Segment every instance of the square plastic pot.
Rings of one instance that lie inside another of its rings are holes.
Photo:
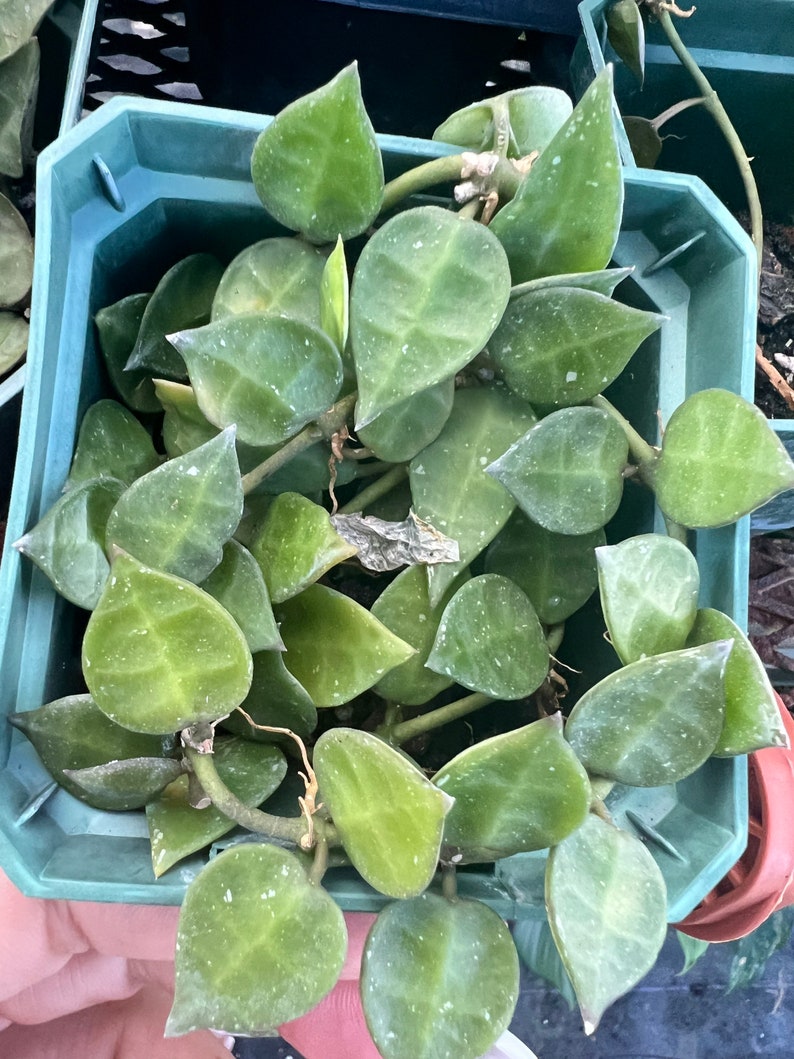
[[[113,99],[40,156],[37,240],[30,357],[8,531],[12,541],[34,524],[58,496],[68,471],[78,424],[87,407],[106,391],[91,320],[97,309],[133,292],[149,289],[166,268],[188,253],[204,249],[228,259],[244,245],[279,231],[258,202],[248,174],[253,139],[269,119],[180,104]],[[716,384],[749,396],[752,386],[753,250],[745,234],[701,182],[680,175],[628,172],[623,226],[614,261],[637,266],[621,297],[667,315],[661,330],[640,349],[609,395],[650,440],[657,434],[657,408],[665,419],[687,394]],[[28,740],[0,721],[0,863],[21,889],[40,896],[143,903],[178,903],[205,858],[195,856],[154,881],[143,813],[99,813],[52,785]],[[745,847],[747,821],[746,760],[713,760],[678,786],[639,791],[615,790],[609,801],[616,818],[646,839],[668,882],[671,921],[681,920],[731,867]],[[7,546],[0,573],[0,714],[29,709],[83,688],[79,658],[86,615],[59,598],[39,570]],[[695,544],[702,575],[702,604],[720,607],[743,625],[746,616],[749,521],[696,535]],[[544,852],[461,873],[463,891],[483,897],[505,918],[541,916]],[[431,142],[381,137],[387,177],[453,149]],[[610,533],[648,532],[658,519],[649,493],[632,486]],[[375,909],[385,901],[351,872],[331,871],[329,888],[344,909]],[[613,666],[596,623],[571,632],[592,683]]]

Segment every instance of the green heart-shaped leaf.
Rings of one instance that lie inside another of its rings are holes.
[[[325,263],[320,286],[320,327],[332,340],[342,354],[347,344],[349,329],[349,281],[343,241],[339,236],[335,247]]]
[[[180,914],[176,948],[174,1004],[164,1031],[169,1037],[208,1027],[234,1034],[260,1035],[311,1010],[336,983],[345,959],[347,936],[342,912],[326,892],[311,883],[296,856],[272,845],[249,844],[233,847],[214,858],[189,887]]]
[[[350,238],[364,232],[376,217],[383,199],[383,165],[375,134],[363,104],[357,65],[353,62],[327,84],[288,105],[259,136],[253,150],[251,168],[254,186],[267,211],[286,227],[301,232],[312,242],[321,243]]]
[[[317,726],[317,711],[308,693],[286,667],[281,653],[273,651],[264,651],[253,655],[253,677],[251,687],[241,706],[256,724],[289,729],[302,738],[307,738]],[[283,737],[253,728],[238,710],[224,720],[224,725],[230,730],[258,742],[279,742]]]
[[[399,574],[386,588],[372,606],[371,613],[389,629],[416,650],[416,654],[384,676],[375,687],[375,691],[384,698],[407,706],[422,705],[453,684],[453,679],[436,673],[425,666],[433,645],[441,616],[458,583],[450,586],[435,607],[431,607],[428,596],[427,572],[425,566],[410,566]]]
[[[531,291],[511,301],[489,345],[489,349],[512,391],[530,402],[567,406],[583,402],[602,392],[623,370],[642,341],[659,327],[662,319],[659,315],[623,305],[601,294],[579,288],[555,287]]]
[[[654,168],[663,148],[663,140],[658,131],[658,127],[655,122],[640,116],[631,116],[625,115],[623,120],[632,154],[637,165],[643,168]]]
[[[603,269],[608,264],[618,237],[623,203],[623,186],[618,147],[613,125],[611,67],[607,68],[596,77],[567,121],[558,131],[524,179],[515,198],[493,217],[490,227],[506,248],[514,284],[541,276]]]
[[[332,341],[319,329],[299,320],[259,313],[250,313],[219,320],[203,327],[170,335],[170,339],[185,359],[200,408],[209,421],[220,427],[236,426],[239,439],[252,447],[279,444],[330,408],[339,393],[342,381],[342,362]]]
[[[571,983],[553,939],[547,919],[541,920],[523,920],[515,924],[512,931],[514,943],[518,952],[520,961],[532,974],[542,978],[556,989],[566,1002],[571,1012],[577,1007],[576,996]]]
[[[531,521],[520,511],[516,511],[489,547],[485,557],[485,572],[501,574],[512,579],[530,600],[541,621],[550,625],[560,623],[580,608],[593,593],[598,581],[595,549],[605,544],[605,536],[602,528],[581,536],[572,536],[553,533]]]
[[[459,543],[460,559],[458,563],[438,565],[428,570],[430,603],[435,606],[454,580],[498,533],[514,509],[515,503],[502,486],[485,473],[486,466],[501,454],[536,422],[536,416],[530,407],[499,386],[457,390],[451,415],[438,437],[411,461],[410,482],[415,514]]]
[[[466,688],[500,699],[519,699],[530,695],[545,679],[549,666],[549,653],[541,624],[528,598],[511,580],[496,574],[484,574],[469,581],[458,590],[443,612],[433,647],[427,661],[427,667],[451,678]]]
[[[172,783],[156,798],[147,803],[146,816],[151,844],[153,871],[158,878],[180,860],[208,846],[234,828],[235,823],[213,806],[198,810],[190,804],[188,776],[183,776]],[[235,737],[214,739],[213,759],[219,776],[227,788],[248,807],[256,807],[277,790],[286,774],[286,762],[281,751],[274,746],[262,746]]]
[[[642,86],[644,81],[645,63],[645,36],[643,20],[636,0],[617,0],[605,10],[605,18],[607,29],[607,39],[618,56],[635,76]]]
[[[171,460],[134,482],[118,501],[108,520],[106,536],[106,547],[115,546],[132,554],[143,563],[197,582],[202,582],[221,561],[223,545],[228,541],[239,523],[243,507],[243,494],[234,441],[234,431],[232,427],[191,452]]]
[[[186,374],[184,362],[166,336],[179,331],[199,327],[209,321],[213,298],[224,269],[214,256],[202,253],[188,256],[169,269],[158,284],[144,311],[135,345],[126,365],[128,369],[146,369],[166,378],[184,379]]]
[[[609,298],[618,284],[634,271],[633,266],[618,268],[609,268],[593,271],[541,277],[514,286],[511,290],[511,300],[518,298],[527,293],[554,288],[577,288],[591,291]]]
[[[591,799],[590,785],[586,772],[563,737],[560,715],[554,715],[507,733],[487,739],[466,749],[441,768],[434,777],[434,783],[456,800],[445,822],[442,857],[456,863],[486,861],[556,845],[582,824],[588,812]]]
[[[725,673],[725,720],[714,754],[718,756],[732,756],[748,753],[768,747],[788,747],[789,741],[776,700],[775,694],[764,666],[746,635],[729,617],[713,609],[697,610],[697,615],[689,636],[688,645],[694,646],[718,640],[733,639],[733,647],[727,661]]]
[[[67,770],[66,774],[71,781],[84,792],[83,800],[93,807],[107,810],[124,811],[142,808],[182,774],[184,767],[181,762],[159,757],[138,757],[125,760],[115,760],[102,764],[77,770]]]
[[[270,507],[259,531],[251,543],[251,551],[262,571],[273,603],[280,603],[298,594],[338,563],[355,555],[357,550],[336,532],[325,509],[300,494],[289,492],[278,495]]]
[[[468,106],[455,112],[434,131],[432,139],[456,145],[474,151],[499,151],[501,136],[509,145],[508,156],[517,158],[544,149],[572,113],[572,104],[569,96],[560,89],[543,86],[533,86],[512,90]]]
[[[30,0],[22,5],[11,1],[2,4],[2,19],[0,19],[0,62],[13,54],[28,41],[35,32],[42,18],[51,4],[51,0]]]
[[[0,376],[9,371],[20,361],[27,351],[29,335],[29,324],[24,317],[11,312],[0,311]]]
[[[33,744],[46,769],[60,785],[81,800],[86,800],[85,791],[70,779],[68,770],[80,770],[111,761],[142,757],[168,756],[173,750],[173,736],[139,734],[117,724],[102,712],[88,694],[79,694],[58,699],[34,710],[10,715],[9,722],[22,731]]]
[[[628,461],[628,442],[620,426],[606,413],[591,407],[573,407],[552,413],[531,429],[485,470],[507,489],[530,518],[549,531],[569,535],[581,535],[593,532],[607,523],[617,511],[623,492],[623,471]]]
[[[238,706],[247,695],[252,675],[251,655],[240,627],[217,601],[186,580],[148,568],[123,552],[114,560],[106,587],[89,621],[83,643],[83,675],[98,707],[116,722],[137,731],[155,734],[177,731],[201,721],[213,721]]]
[[[157,399],[164,412],[162,430],[163,442],[169,458],[183,455],[213,439],[219,433],[218,428],[209,422],[200,409],[193,389],[188,385],[159,379],[154,381],[154,387]]]
[[[25,221],[5,195],[0,194],[0,309],[11,308],[23,300],[30,291],[33,265],[33,241]]]
[[[549,853],[546,874],[546,899],[549,921],[556,944],[576,993],[587,1034],[593,1033],[608,1005],[632,988],[653,966],[666,935],[666,888],[662,874],[646,847],[639,840],[590,814],[582,826]]]
[[[160,412],[160,405],[155,395],[150,372],[143,370],[126,370],[125,366],[135,346],[144,312],[152,294],[144,293],[129,296],[100,310],[95,317],[100,349],[113,387],[125,403],[136,412]]]
[[[436,871],[445,817],[453,801],[432,784],[423,772],[398,751],[373,734],[349,728],[334,728],[323,733],[315,744],[313,762],[323,800],[327,806],[350,860],[367,882],[382,893],[395,898],[406,898],[419,894],[429,885]]]
[[[396,404],[375,418],[366,426],[357,431],[358,437],[379,459],[394,463],[408,462],[437,437],[449,417],[453,404],[456,387],[453,376]]]
[[[583,695],[570,714],[565,731],[566,738],[589,773],[633,786],[651,787],[674,783],[691,774],[713,753],[722,731],[725,714],[725,668],[732,641],[720,641],[640,660],[606,677]]]
[[[413,655],[414,649],[392,633],[365,609],[353,600],[327,587],[314,584],[295,597],[281,604],[275,612],[286,649],[285,664],[306,690],[318,708],[342,705],[378,682],[384,674]]]
[[[358,381],[357,427],[365,426],[387,409],[449,377],[465,365],[484,347],[501,317],[509,298],[510,278],[507,260],[498,240],[485,227],[439,207],[425,206],[402,212],[387,222],[367,243],[356,266],[351,294],[350,339]]]
[[[383,1059],[441,1059],[442,1055],[463,1059],[476,1059],[486,1053],[509,1025],[518,997],[519,983],[518,957],[507,927],[496,913],[477,900],[448,901],[434,894],[424,894],[412,900],[388,905],[380,914],[368,936],[362,961],[361,998],[369,1030]]]
[[[110,477],[84,482],[60,497],[36,526],[15,543],[15,547],[34,562],[49,577],[59,594],[78,606],[91,610],[96,606],[105,584],[110,569],[104,546],[106,525],[111,512],[124,490],[124,484]]]
[[[34,38],[29,40],[0,66],[0,172],[15,179],[22,178],[26,164],[30,159],[33,127],[33,118],[39,82],[40,55],[38,41]],[[8,5],[3,5],[3,19]]]
[[[325,257],[319,250],[299,239],[288,237],[277,237],[262,240],[242,250],[226,268],[214,295],[211,314],[212,321],[250,312],[289,316],[320,327],[320,285],[326,261]]]
[[[233,538],[224,545],[222,561],[201,585],[202,589],[218,600],[237,622],[243,632],[252,653],[268,650],[282,650],[283,646],[275,620],[264,579],[258,564],[250,552]]]
[[[684,646],[695,619],[699,587],[699,572],[695,558],[685,545],[671,538],[655,534],[642,534],[612,546],[598,548],[596,552],[602,608],[613,646],[624,665],[644,657],[680,649]]]
[[[155,449],[150,435],[136,418],[115,400],[104,399],[92,404],[84,415],[80,428],[75,452],[65,488],[69,489],[80,483],[101,477],[112,477],[128,485],[160,465],[161,459]]]
[[[760,411],[739,396],[724,390],[712,389],[693,394],[674,411],[664,433],[661,456],[656,466],[654,486],[659,505],[669,518],[682,525],[692,527],[715,527],[731,523],[781,492],[794,486],[794,463]]]

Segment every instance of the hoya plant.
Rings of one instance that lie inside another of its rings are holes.
[[[354,65],[268,123],[252,150],[252,179],[264,208],[285,233],[253,243],[228,263],[198,252],[172,266],[151,292],[133,293],[96,314],[97,337],[115,393],[87,409],[63,495],[17,545],[86,616],[81,684],[73,694],[14,717],[54,776],[76,797],[110,811],[146,808],[155,876],[228,836],[189,887],[180,916],[171,1035],[207,1026],[237,1034],[263,1034],[314,1007],[337,981],[347,952],[344,916],[324,885],[339,865],[355,868],[382,907],[365,945],[360,993],[371,1034],[384,1059],[481,1056],[508,1026],[518,995],[518,957],[509,928],[489,905],[458,894],[457,874],[526,852],[548,850],[544,887],[550,931],[590,1033],[607,1007],[651,968],[666,932],[665,880],[644,843],[612,821],[607,800],[613,783],[642,788],[676,784],[708,760],[786,743],[771,688],[743,632],[725,614],[698,606],[699,575],[686,530],[724,526],[794,483],[794,466],[759,412],[734,393],[714,389],[690,396],[666,422],[661,447],[649,443],[603,394],[663,319],[612,297],[631,269],[609,268],[621,221],[623,186],[611,116],[610,74],[599,75],[575,110],[560,91],[522,88],[453,114],[436,136],[461,148],[387,181]],[[596,592],[601,604],[588,612],[614,648],[612,670],[571,703],[565,699],[565,624]],[[669,532],[616,538],[613,518],[626,491],[651,490]]]

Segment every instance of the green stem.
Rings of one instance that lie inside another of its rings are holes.
[[[546,632],[546,640],[549,652],[552,656],[558,650],[563,640],[565,629],[565,623],[561,622],[548,628]]]
[[[688,541],[687,528],[671,520],[665,515],[663,515],[667,534],[672,538],[688,547]]]
[[[465,219],[476,220],[481,210],[482,204],[479,197],[475,197],[463,205],[458,212],[458,218]]]
[[[304,818],[290,818],[274,816],[258,809],[247,806],[229,790],[220,777],[216,768],[213,754],[203,754],[190,747],[184,747],[184,754],[200,784],[216,808],[237,823],[251,831],[298,846],[308,830]]]
[[[657,132],[666,122],[679,114],[692,107],[698,105],[704,105],[706,100],[702,97],[694,97],[677,102],[662,112],[650,122],[651,127]]]
[[[442,869],[442,894],[448,900],[454,902],[458,900],[456,869],[454,865],[444,865]]]
[[[374,502],[389,492],[408,475],[408,464],[398,464],[362,490],[350,501],[338,509],[338,514],[352,514],[359,513]]]
[[[697,86],[703,98],[703,104],[720,129],[736,161],[744,187],[749,209],[752,239],[756,249],[759,275],[761,270],[763,247],[763,221],[762,210],[757,188],[750,163],[741,141],[729,117],[716,92],[682,41],[673,23],[669,11],[654,7],[656,16],[674,52]]]
[[[290,440],[280,449],[242,477],[243,492],[247,495],[263,481],[289,462],[300,453],[322,439],[329,439],[344,426],[354,410],[358,394],[354,392],[339,401],[328,411]]]
[[[463,154],[453,154],[432,160],[402,174],[385,185],[381,213],[392,209],[409,196],[439,184],[451,182],[459,182],[464,164]],[[491,186],[499,191],[500,200],[505,201],[514,196],[523,178],[518,169],[508,159],[500,158],[495,166],[491,179]]]
[[[658,452],[654,447],[647,443],[631,424],[615,407],[611,402],[602,395],[598,395],[591,399],[589,403],[610,415],[621,427],[628,441],[631,454],[637,463],[640,475],[647,484],[651,485],[652,472],[658,458]]]
[[[316,842],[312,864],[309,873],[309,879],[315,886],[319,886],[329,865],[329,845],[327,839],[323,833],[318,832],[316,836]]]
[[[399,745],[413,738],[471,713],[495,700],[490,696],[480,693],[474,693],[465,697],[414,718],[399,723],[388,729],[384,729],[378,733],[385,736],[391,743]]]

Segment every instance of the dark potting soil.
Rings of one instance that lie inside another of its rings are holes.
[[[765,247],[760,287],[757,341],[763,355],[781,374],[785,383],[794,386],[794,226],[770,223],[765,226]],[[757,367],[755,404],[771,419],[789,419],[794,417],[794,407],[787,402],[764,371]]]

